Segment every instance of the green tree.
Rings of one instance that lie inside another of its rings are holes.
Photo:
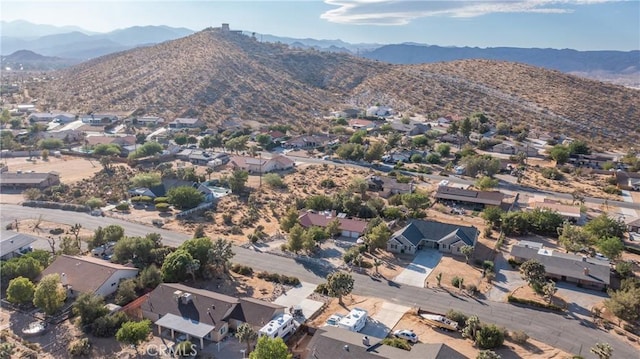
[[[450,134],[457,134],[459,131],[460,127],[458,123],[458,122],[455,121],[450,123],[447,129],[447,133]]]
[[[501,356],[493,351],[491,350],[481,350],[476,357],[476,359],[501,359]]]
[[[569,158],[570,154],[569,150],[566,146],[560,145],[555,145],[550,151],[549,149],[549,154],[550,158],[554,160],[558,164],[564,164]]]
[[[341,232],[341,228],[340,230],[341,224],[339,218],[334,218],[329,222],[325,228],[325,230],[330,237],[334,237],[340,234]]]
[[[43,267],[39,261],[35,258],[31,257],[22,257],[16,260],[15,275],[16,277],[19,276],[25,277],[31,280],[35,280],[39,276],[42,271]]]
[[[429,203],[429,198],[426,194],[419,192],[412,193],[406,193],[402,195],[401,199],[403,204],[412,211],[417,211],[418,209],[422,209],[428,207]]]
[[[568,222],[564,222],[562,229],[560,231],[559,239],[559,243],[569,252],[577,252],[588,246],[591,238],[591,235],[585,231],[580,227],[572,225]]]
[[[340,145],[335,152],[337,156],[343,159],[355,161],[358,161],[364,158],[365,152],[363,146],[359,144],[349,143]]]
[[[606,343],[596,343],[596,345],[590,349],[590,352],[598,356],[599,359],[607,359],[611,358],[613,353],[613,349],[610,344]]]
[[[40,149],[55,150],[62,148],[64,146],[64,142],[62,140],[58,139],[51,138],[49,139],[44,139],[39,142],[38,145]]]
[[[350,137],[349,142],[349,143],[358,144],[363,144],[364,140],[364,139],[366,136],[366,130],[359,130],[355,132],[354,132],[352,136]]]
[[[267,336],[263,336],[258,339],[257,344],[254,351],[250,353],[249,359],[291,359],[293,355],[289,353],[287,345],[284,342],[281,337],[271,338]]]
[[[92,324],[99,318],[109,313],[109,309],[105,306],[104,297],[91,293],[81,293],[73,304],[72,310],[73,314],[80,317],[80,323],[82,327]]]
[[[524,262],[520,267],[520,271],[523,277],[536,291],[541,289],[546,280],[546,267],[535,259],[531,259]]]
[[[267,134],[259,134],[255,136],[255,137],[256,142],[258,143],[264,148],[271,144],[272,140],[271,136]]]
[[[8,301],[15,304],[23,304],[28,303],[33,301],[36,286],[27,278],[21,276],[11,280],[8,285],[6,293]]]
[[[230,151],[238,153],[238,152],[246,150],[248,141],[250,136],[246,135],[242,135],[225,141],[224,146],[226,148]]]
[[[269,187],[274,188],[285,188],[286,186],[282,178],[279,174],[273,173],[268,173],[263,176],[264,183],[265,182]]]
[[[177,249],[177,250],[166,256],[161,269],[163,281],[168,282],[181,282],[187,278],[189,268],[194,266],[196,261],[189,253],[189,252],[183,249]]]
[[[247,323],[243,323],[237,328],[235,336],[238,340],[238,341],[242,343],[246,343],[247,347],[247,353],[251,353],[251,345],[258,337],[258,333],[253,329],[252,325]]]
[[[138,286],[142,289],[153,289],[159,285],[162,281],[162,273],[156,265],[152,264],[145,268],[141,271],[138,277]]]
[[[555,282],[553,281],[548,281],[542,288],[542,292],[544,296],[547,300],[549,304],[550,304],[554,296],[558,289]]]
[[[571,155],[572,154],[583,154],[587,155],[591,153],[591,150],[589,146],[585,141],[579,140],[574,140],[569,144],[568,149]]]
[[[436,148],[436,152],[440,154],[441,157],[448,157],[450,154],[451,147],[450,145],[445,143],[440,143]]]
[[[369,246],[369,250],[372,252],[379,248],[386,248],[388,241],[392,234],[388,227],[386,223],[382,222],[373,228],[367,235],[367,242]]]
[[[632,322],[640,318],[640,284],[636,281],[630,278],[631,279],[624,279],[620,289],[616,291],[610,290],[608,292],[610,299],[605,300],[605,307],[616,316],[619,318]]]
[[[496,228],[500,225],[502,216],[504,212],[500,207],[496,206],[487,206],[482,212],[481,216],[485,221],[486,224],[491,226],[492,228]]]
[[[481,323],[479,319],[476,315],[472,315],[466,319],[465,324],[462,331],[462,335],[463,337],[471,339],[475,341],[476,335],[479,330],[481,327]]]
[[[174,141],[176,144],[181,146],[186,144],[188,136],[187,135],[183,133],[179,133],[174,137]]]
[[[114,247],[114,254],[112,260],[115,262],[124,264],[130,261],[138,268],[143,268],[149,265],[153,261],[152,254],[152,250],[156,248],[157,244],[152,239],[147,237],[127,237],[118,241]]]
[[[482,190],[486,190],[490,188],[494,188],[498,186],[499,180],[495,178],[492,178],[488,176],[482,176],[482,177],[477,180],[476,179],[475,185],[478,189]]]
[[[34,295],[33,304],[37,307],[42,310],[48,315],[53,315],[63,306],[67,296],[66,289],[62,286],[59,274],[49,274],[40,280],[35,290]]]
[[[138,322],[132,321],[123,323],[119,330],[117,331],[115,336],[117,341],[125,344],[132,345],[136,350],[136,354],[138,351],[138,346],[143,342],[147,340],[151,332],[151,322],[147,319]]]
[[[150,172],[146,173],[141,173],[134,176],[131,180],[132,186],[136,187],[149,188],[153,187],[158,186],[162,183],[161,181],[161,177],[160,173],[156,172]]]
[[[303,227],[299,224],[295,224],[290,230],[289,232],[287,244],[287,249],[297,254],[303,247],[303,239],[304,231]]]
[[[584,227],[583,227],[585,231],[593,235],[597,239],[605,237],[614,237],[623,238],[626,228],[624,222],[612,219],[606,213],[602,213],[602,214],[586,223]]]
[[[616,261],[620,258],[621,254],[624,249],[624,245],[620,239],[616,237],[604,237],[599,239],[597,243],[597,247],[602,254],[607,257],[612,261]]]
[[[101,198],[91,197],[85,202],[85,206],[86,205],[92,209],[103,207],[104,203]]]
[[[97,156],[118,156],[121,154],[121,150],[118,144],[99,144],[93,147],[93,154]]]
[[[148,142],[143,144],[137,148],[134,152],[131,152],[128,156],[129,159],[135,159],[154,155],[163,151],[163,148],[161,144],[151,141],[153,142]]]
[[[419,148],[421,148],[427,146],[429,142],[429,139],[424,135],[420,135],[413,137],[411,141],[413,146]]]
[[[470,256],[472,255],[474,251],[474,247],[470,245],[464,245],[460,248],[460,252],[465,256],[467,265],[469,262]]]
[[[199,205],[204,199],[204,195],[195,188],[188,186],[178,186],[170,189],[167,194],[168,202],[178,208],[183,209],[190,209],[195,207]]]
[[[504,330],[492,324],[490,325],[484,325],[480,327],[475,336],[475,342],[478,347],[482,349],[491,349],[499,347],[504,343]]]
[[[115,303],[119,305],[125,305],[137,298],[137,281],[134,277],[120,282],[117,290],[115,299]]]
[[[379,141],[370,145],[366,152],[364,156],[364,160],[370,163],[374,162],[375,161],[380,161],[385,151],[385,147],[386,147],[384,143],[380,141]]]
[[[299,220],[298,219],[300,215],[299,214],[298,210],[294,207],[290,207],[287,211],[285,215],[280,221],[280,227],[283,231],[288,233],[294,225],[299,224]]]
[[[224,273],[228,273],[228,267],[231,261],[235,254],[233,251],[233,245],[231,241],[225,239],[219,238],[213,242],[211,250],[209,252],[209,261],[212,265],[220,270]]]
[[[307,197],[305,201],[305,207],[309,209],[320,211],[333,209],[334,205],[333,200],[328,196],[320,194],[319,195],[315,195]]]
[[[199,238],[190,239],[184,242],[179,248],[186,250],[190,254],[193,259],[198,260],[200,265],[198,275],[202,276],[207,268],[208,265],[211,264],[210,260],[212,259],[213,243],[210,238],[206,237]]]
[[[327,283],[328,291],[330,296],[337,297],[341,305],[343,304],[342,297],[351,293],[353,289],[354,284],[354,280],[352,276],[345,272],[335,272],[330,274],[327,278]]]
[[[466,139],[468,140],[471,133],[472,127],[470,119],[466,117],[461,121],[459,131],[462,136]]]
[[[233,193],[239,194],[243,192],[249,175],[247,171],[243,170],[236,170],[232,172],[231,176],[227,178],[230,188]]]

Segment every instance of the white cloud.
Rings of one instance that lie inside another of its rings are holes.
[[[325,0],[326,4],[336,6],[336,8],[325,12],[320,17],[330,22],[345,24],[364,25],[405,25],[418,18],[435,16],[465,18],[474,17],[495,13],[568,13],[572,12],[571,6],[583,5],[625,0],[506,0],[500,1],[434,0],[411,1],[393,0]]]

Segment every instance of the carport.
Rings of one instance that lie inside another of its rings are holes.
[[[207,324],[195,321],[168,313],[154,323],[159,327],[157,328],[160,336],[164,327],[170,330],[172,339],[175,338],[175,331],[186,335],[188,341],[192,337],[198,338],[200,341],[200,348],[204,348],[204,343],[203,339],[209,335],[209,333],[215,329],[215,327]]]

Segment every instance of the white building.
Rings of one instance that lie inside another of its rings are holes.
[[[266,336],[274,338],[278,337],[283,338],[289,334],[294,332],[296,328],[294,321],[292,316],[288,314],[281,314],[272,320],[259,330],[259,337]]]

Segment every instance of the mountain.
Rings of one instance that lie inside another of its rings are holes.
[[[604,146],[639,142],[640,91],[580,78],[554,71],[512,62],[481,60],[467,60],[444,63],[416,65],[395,65],[345,54],[296,49],[283,44],[265,43],[239,33],[210,28],[186,37],[147,47],[142,47],[94,59],[54,74],[53,80],[29,91],[47,108],[81,112],[119,110],[158,114],[170,118],[181,116],[198,116],[213,125],[232,120],[237,122],[290,123],[303,129],[326,128],[330,125],[321,117],[330,111],[351,107],[363,108],[379,103],[392,107],[401,113],[425,113],[433,116],[449,114],[467,115],[482,110],[492,119],[582,138],[588,137]]]
[[[78,60],[65,59],[56,57],[49,57],[38,54],[28,50],[21,50],[7,56],[0,57],[0,67],[4,69],[8,68],[12,69],[29,71],[34,70],[41,71],[54,70],[70,66],[78,63]]]
[[[637,83],[629,85],[640,86],[640,51],[579,51],[567,49],[550,49],[499,47],[494,48],[448,47],[433,46],[414,44],[385,45],[369,51],[364,51],[360,54],[366,58],[398,64],[409,64],[430,63],[469,59],[485,59],[517,62],[560,71],[567,73],[574,73],[589,77],[589,74],[631,75],[630,79],[635,74]]]
[[[138,46],[144,46],[179,38],[193,33],[193,31],[185,28],[174,28],[166,26],[137,26],[100,34],[93,33],[89,34],[82,31],[75,31],[51,34],[34,38],[26,36],[16,36],[14,31],[10,32],[13,36],[5,36],[4,30],[1,40],[1,54],[8,54],[20,50],[30,50],[48,56],[86,60],[108,54],[129,49]]]
[[[72,32],[81,32],[89,35],[96,34],[76,26],[60,26],[37,24],[22,20],[8,21],[0,21],[0,26],[2,29],[2,37],[8,37],[30,39],[50,35]]]

